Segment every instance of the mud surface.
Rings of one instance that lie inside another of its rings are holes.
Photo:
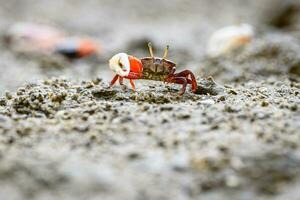
[[[0,23],[2,32],[14,22],[22,20],[51,24],[73,33],[92,36],[101,42],[103,51],[96,57],[71,61],[57,55],[22,55],[9,51],[2,40],[0,50],[0,199],[14,200],[25,199],[218,199],[299,199],[300,193],[300,82],[299,6],[297,1],[287,1],[283,4],[281,0],[246,1],[241,4],[239,0],[223,1],[167,1],[77,1],[26,1],[1,1]],[[107,87],[112,74],[108,69],[107,60],[112,54],[122,51],[139,56],[148,55],[146,45],[149,40],[155,44],[155,54],[159,55],[168,42],[171,47],[170,58],[178,64],[178,71],[189,68],[197,75],[198,86],[197,95],[187,91],[183,96],[178,95],[181,86],[152,81],[136,81],[136,91],[118,85]],[[254,41],[245,47],[222,57],[210,59],[205,56],[205,41],[215,29],[242,21],[250,23],[257,29]]]

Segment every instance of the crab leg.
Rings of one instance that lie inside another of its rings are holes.
[[[182,84],[182,88],[180,93],[179,94],[181,95],[185,93],[186,89],[186,87],[189,81],[184,77],[171,77],[167,79],[166,78],[166,82],[173,83]]]
[[[197,89],[197,84],[196,79],[193,73],[189,70],[185,70],[183,71],[175,74],[172,76],[179,77],[183,77],[188,78],[189,74],[190,75],[191,81],[191,83],[188,83],[192,85],[192,91],[195,93]]]
[[[142,74],[140,73],[136,73],[131,71],[128,75],[129,76],[123,77],[129,79],[130,81],[131,86],[134,91],[135,91],[135,85],[133,81],[135,79],[141,79],[142,78]]]
[[[131,86],[134,91],[135,91],[135,85],[133,81],[133,79],[138,79],[142,78],[142,74],[131,72],[130,72],[128,76],[124,77],[118,76],[120,75],[115,75],[111,82],[110,83],[110,87],[114,85],[119,78],[119,83],[120,85],[124,85],[123,82],[124,78],[129,79],[130,81]]]
[[[135,85],[133,81],[133,79],[129,79],[130,81],[131,86],[134,91],[135,91]]]
[[[110,87],[113,86],[118,79],[119,77],[119,75],[115,75],[111,82],[110,83]]]
[[[164,83],[166,82],[170,82],[167,80],[171,80],[174,76],[176,69],[177,68],[173,67],[166,79],[165,78]]]
[[[142,74],[133,72],[129,72],[128,76],[127,76],[123,78],[132,79],[141,79],[142,78]]]

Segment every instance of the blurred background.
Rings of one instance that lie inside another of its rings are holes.
[[[300,176],[299,124],[300,30],[300,0],[100,0],[0,0],[0,199],[189,199],[205,196],[209,199],[283,199],[299,199]],[[113,76],[108,66],[108,61],[115,53],[124,52],[138,57],[149,56],[147,44],[151,40],[155,56],[162,56],[164,47],[170,45],[169,59],[178,64],[178,71],[189,68],[198,78],[199,96],[188,91],[182,96],[178,96],[176,86],[152,81],[136,81],[138,92],[127,91],[117,85],[109,90],[106,86]],[[80,56],[71,51],[78,47],[76,41],[86,38],[100,48],[87,56]],[[212,76],[218,84],[204,77]],[[68,80],[57,78],[65,76]],[[30,83],[40,79],[44,81]]]
[[[137,0],[126,1],[108,0],[61,0],[57,1],[35,0],[0,0],[0,26],[2,36],[12,26],[19,22],[28,22],[49,25],[73,35],[82,35],[94,38],[102,47],[96,59],[88,58],[80,59],[70,62],[62,62],[58,59],[42,60],[36,57],[24,57],[11,52],[2,42],[0,49],[0,92],[14,89],[25,82],[51,76],[62,76],[80,80],[98,77],[108,81],[112,75],[108,69],[107,61],[114,53],[123,52],[137,56],[148,56],[146,43],[151,40],[155,47],[155,54],[161,56],[165,44],[171,45],[170,59],[178,63],[179,67],[192,69],[198,75],[203,75],[202,70],[207,41],[213,32],[223,27],[243,23],[247,23],[253,26],[257,35],[268,32],[279,32],[290,35],[299,39],[300,16],[298,0],[243,0],[201,0],[197,1],[179,0],[170,1],[164,0],[143,1]]]

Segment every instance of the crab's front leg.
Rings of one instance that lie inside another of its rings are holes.
[[[123,77],[119,75],[115,75],[111,82],[110,83],[110,87],[111,87],[115,84],[118,79],[119,79],[119,83],[121,86],[125,86],[123,82],[124,78],[125,77]],[[134,76],[127,76],[126,78],[129,78],[130,82],[131,85],[133,90],[135,91],[135,85],[132,78],[136,77]]]
[[[111,82],[110,83],[110,87],[111,87],[115,84],[119,77],[119,75],[115,75]]]
[[[115,75],[111,82],[110,83],[110,87],[111,87],[115,84],[118,79],[119,79],[119,83],[122,87],[124,85],[123,82],[123,77],[119,75]]]
[[[130,72],[128,76],[124,77],[128,79],[129,79],[132,89],[135,91],[135,85],[133,81],[133,80],[137,79],[141,79],[142,78],[142,74],[140,73]]]

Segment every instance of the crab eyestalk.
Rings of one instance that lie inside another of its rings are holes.
[[[164,54],[162,59],[166,59],[168,54],[169,46],[168,44],[165,48]]]
[[[154,56],[151,42],[148,43],[149,52],[151,57],[154,58]]]

